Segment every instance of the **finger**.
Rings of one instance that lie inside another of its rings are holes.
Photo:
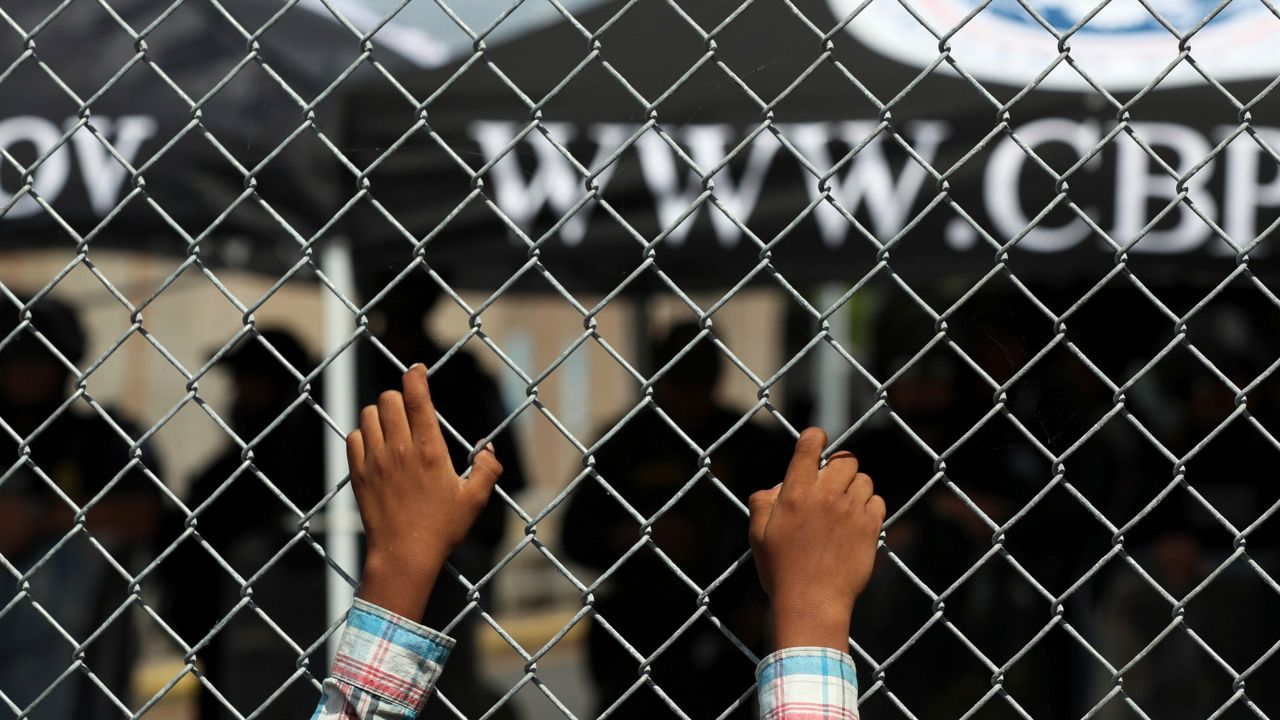
[[[426,367],[421,364],[414,364],[405,374],[402,380],[404,405],[410,429],[415,442],[433,451],[447,453],[447,449],[438,420],[430,393]]]
[[[855,506],[862,506],[866,505],[874,494],[874,487],[871,477],[863,473],[857,473],[850,485],[846,493]]]
[[[395,448],[401,448],[407,446],[412,440],[406,416],[403,397],[399,391],[389,390],[383,392],[378,398],[378,414],[385,443]]]
[[[749,541],[753,547],[758,545],[763,541],[768,521],[783,484],[780,483],[772,488],[755,492],[748,499],[748,507],[750,515],[749,526]]]
[[[876,521],[878,527],[883,525],[887,514],[887,510],[885,502],[881,496],[877,495],[873,495],[867,502],[865,506],[867,510]]]
[[[365,452],[364,443],[361,430],[357,429],[347,435],[346,440],[346,446],[349,472],[353,479],[362,471]]]
[[[794,453],[786,474],[786,480],[791,481],[798,481],[794,484],[787,483],[792,486],[811,484],[817,480],[819,463],[827,442],[827,435],[821,428],[811,427],[804,430],[799,436]]]
[[[372,404],[362,409],[360,417],[360,429],[366,457],[379,451],[383,445],[384,440],[380,423],[378,408]]]
[[[491,443],[474,455],[471,471],[466,481],[468,490],[481,506],[486,503],[492,491],[503,471],[503,467],[496,457]]]
[[[832,456],[819,475],[824,485],[829,485],[834,492],[843,493],[847,492],[858,473],[859,463],[855,456],[846,451],[842,451]]]

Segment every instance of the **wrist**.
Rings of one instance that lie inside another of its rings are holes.
[[[776,649],[780,650],[793,647],[824,647],[847,653],[853,602],[849,601],[832,601],[820,598],[798,599],[779,598],[772,611]]]
[[[367,554],[361,583],[357,594],[362,599],[415,622],[422,619],[432,589],[443,567],[445,559],[440,553],[406,556],[389,553],[381,553],[371,549]]]

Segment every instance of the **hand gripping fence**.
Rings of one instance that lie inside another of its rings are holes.
[[[799,430],[770,398],[772,388],[819,345],[826,345],[874,390],[874,403],[831,440],[827,455],[882,413],[932,461],[932,477],[905,505],[890,508],[889,530],[936,488],[954,497],[990,531],[991,547],[948,587],[930,587],[882,537],[880,563],[895,567],[933,606],[928,618],[895,652],[874,656],[852,641],[866,700],[879,697],[906,717],[917,717],[895,693],[894,674],[912,671],[900,660],[928,630],[942,631],[957,640],[991,675],[991,685],[963,715],[968,718],[991,705],[1002,705],[1023,718],[1031,715],[1005,685],[1005,676],[1053,630],[1062,631],[1111,678],[1108,691],[1083,716],[1093,717],[1114,701],[1147,718],[1122,680],[1168,636],[1181,635],[1203,651],[1230,681],[1232,690],[1212,717],[1241,710],[1265,718],[1248,693],[1259,668],[1280,650],[1279,641],[1249,666],[1233,666],[1184,620],[1185,608],[1231,565],[1242,560],[1274,594],[1280,585],[1250,554],[1246,540],[1280,508],[1271,504],[1252,525],[1237,527],[1186,480],[1186,464],[1233,422],[1249,423],[1277,450],[1280,442],[1250,410],[1249,396],[1280,367],[1278,359],[1247,385],[1233,383],[1188,336],[1201,311],[1237,280],[1251,285],[1277,309],[1280,300],[1252,270],[1249,257],[1276,225],[1249,240],[1230,236],[1192,200],[1190,182],[1234,140],[1247,134],[1278,167],[1280,156],[1255,129],[1250,111],[1280,84],[1279,78],[1252,98],[1235,98],[1193,55],[1190,42],[1210,20],[1238,0],[1222,0],[1199,24],[1181,33],[1147,0],[1136,0],[1178,41],[1179,53],[1128,102],[1120,102],[1072,57],[1071,39],[1112,0],[1103,0],[1071,29],[1059,30],[1025,0],[1017,2],[1057,43],[1059,55],[1007,103],[998,100],[950,53],[950,39],[994,0],[982,1],[954,27],[937,31],[900,0],[937,41],[937,58],[894,98],[880,99],[832,52],[832,39],[871,3],[862,3],[834,27],[819,27],[789,0],[780,0],[812,36],[813,58],[792,85],[771,101],[754,95],[750,82],[718,57],[717,40],[724,29],[762,0],[745,0],[716,27],[703,27],[674,0],[662,0],[706,45],[688,72],[657,97],[643,97],[601,53],[603,29],[625,32],[633,0],[594,33],[556,0],[547,0],[591,49],[585,60],[566,73],[561,88],[591,65],[613,77],[648,113],[648,120],[598,167],[588,168],[544,125],[540,110],[552,97],[530,98],[489,55],[485,40],[527,0],[516,0],[486,28],[473,30],[444,0],[436,2],[472,43],[468,67],[488,67],[528,109],[530,119],[501,155],[513,152],[519,139],[537,132],[570,163],[586,190],[570,215],[592,200],[625,224],[592,180],[649,132],[660,137],[704,184],[688,211],[652,238],[632,232],[638,263],[624,281],[590,308],[580,303],[541,262],[540,249],[549,236],[533,239],[485,193],[483,178],[497,160],[478,168],[433,132],[425,114],[401,139],[428,137],[442,147],[473,181],[465,203],[483,202],[528,249],[528,261],[479,304],[469,304],[424,258],[426,240],[405,234],[402,272],[363,307],[345,295],[313,253],[313,245],[329,226],[305,238],[256,193],[256,174],[294,137],[310,133],[361,182],[354,202],[377,191],[369,176],[386,156],[359,168],[314,121],[319,105],[359,69],[370,68],[408,94],[372,52],[377,42],[325,1],[360,55],[313,100],[299,95],[272,66],[258,42],[297,2],[286,3],[262,28],[243,28],[217,0],[208,2],[244,35],[244,59],[228,72],[226,80],[257,64],[298,107],[295,130],[260,166],[244,167],[202,123],[200,110],[220,88],[200,98],[187,95],[148,54],[147,36],[187,0],[176,0],[148,27],[131,27],[106,0],[95,0],[133,40],[137,53],[91,97],[78,95],[36,49],[42,33],[71,3],[67,0],[36,24],[22,25],[0,7],[3,31],[20,35],[24,50],[0,71],[1,84],[22,68],[36,67],[79,111],[56,147],[84,128],[123,166],[131,182],[118,207],[129,201],[149,203],[190,248],[184,260],[146,299],[134,304],[111,282],[89,252],[96,231],[81,235],[62,222],[75,256],[28,301],[1,285],[6,312],[19,314],[19,326],[0,341],[0,353],[22,333],[30,333],[72,373],[75,390],[46,422],[25,437],[0,418],[0,429],[18,445],[18,456],[5,459],[0,485],[20,471],[34,473],[74,514],[73,528],[25,573],[0,555],[14,592],[0,595],[0,619],[24,604],[34,608],[63,639],[68,663],[60,678],[24,706],[0,692],[0,705],[19,718],[35,715],[68,676],[85,675],[124,717],[141,717],[190,674],[237,719],[261,716],[284,686],[258,708],[237,708],[223,698],[195,662],[213,637],[236,613],[253,613],[296,653],[299,660],[287,683],[319,684],[324,678],[325,643],[343,626],[339,619],[319,638],[291,638],[254,599],[252,588],[293,547],[310,548],[353,589],[355,568],[340,566],[310,530],[345,484],[332,488],[315,507],[298,507],[254,463],[254,447],[284,420],[283,415],[256,437],[241,437],[202,397],[198,382],[243,338],[262,344],[298,383],[290,411],[307,406],[339,437],[349,431],[312,397],[317,376],[358,342],[368,342],[399,368],[404,365],[369,330],[367,316],[397,283],[428,276],[470,319],[470,326],[431,371],[449,363],[469,341],[485,345],[528,388],[525,397],[489,435],[475,443],[441,417],[447,437],[474,452],[526,412],[543,416],[581,454],[582,470],[543,508],[525,508],[500,487],[494,499],[523,522],[524,536],[481,577],[467,577],[450,567],[451,580],[465,588],[469,603],[445,632],[475,613],[525,662],[523,675],[498,701],[491,714],[530,684],[566,716],[574,715],[539,672],[538,662],[587,617],[611,634],[634,661],[638,672],[628,691],[604,711],[607,716],[635,692],[653,691],[679,716],[688,717],[650,673],[663,655],[696,621],[709,621],[753,663],[760,659],[721,621],[711,595],[735,571],[752,563],[746,552],[704,586],[691,579],[652,538],[652,525],[700,483],[709,484],[744,515],[747,508],[711,469],[710,456],[757,413],[768,413],[794,436]],[[878,136],[898,146],[935,181],[936,195],[891,238],[860,232],[876,253],[876,263],[828,307],[815,306],[773,263],[773,251],[782,238],[757,238],[718,195],[709,179],[744,152],[748,142],[733,147],[715,168],[698,165],[665,124],[660,104],[703,66],[714,66],[759,107],[761,120],[747,135],[772,134],[821,190],[804,215],[826,203],[855,225],[853,213],[829,187],[833,175]],[[294,263],[260,299],[238,298],[201,256],[199,247],[215,227],[193,236],[166,215],[144,181],[151,163],[134,167],[96,126],[92,105],[134,65],[149,65],[190,108],[193,120],[181,133],[204,136],[246,183],[233,205],[259,205],[298,246]],[[184,504],[146,464],[141,446],[185,407],[199,407],[242,451],[238,473],[254,475],[297,519],[291,540],[254,574],[245,576],[201,537],[201,516],[232,480],[199,505]],[[69,542],[86,539],[129,588],[109,619],[140,609],[185,656],[185,667],[137,708],[113,692],[84,661],[84,650],[104,630],[76,637],[30,594],[33,577]],[[1183,597],[1173,596],[1130,555],[1124,537],[1165,498],[1182,490],[1235,540],[1229,556]],[[1168,164],[1133,126],[1129,111],[1184,63],[1238,112],[1238,124],[1211,152],[1182,174]],[[1172,309],[1131,270],[1129,253],[1167,214],[1188,208],[1234,253],[1235,269],[1183,315]],[[1160,361],[1181,348],[1235,396],[1234,410],[1183,456],[1171,451],[1130,411],[1127,396]],[[1072,455],[1110,422],[1127,423],[1158,450],[1172,468],[1165,488],[1136,514],[1117,524],[1092,503],[1065,474]],[[1069,183],[1121,133],[1128,136],[1176,186],[1176,194],[1136,236],[1112,238],[1069,194]],[[595,453],[641,411],[650,409],[697,454],[700,469],[651,517],[635,509],[595,468]],[[722,438],[702,447],[653,401],[653,385],[700,341],[708,341],[757,387],[757,400]],[[976,153],[1007,137],[1054,183],[1054,198],[1022,231],[1007,238],[991,236],[951,195],[950,180]],[[1114,250],[1110,270],[1062,313],[1055,313],[1008,265],[1010,252],[1054,209],[1066,209]],[[833,69],[879,113],[874,132],[829,170],[811,165],[771,115],[794,87],[821,69]],[[1055,489],[1065,490],[1112,539],[1109,550],[1061,595],[1049,591],[1005,545],[1006,534]],[[995,111],[991,131],[952,167],[932,167],[894,123],[892,114],[900,99],[945,63]],[[1013,106],[1062,66],[1079,75],[1116,116],[1098,144],[1059,173],[1014,131]],[[932,447],[888,401],[889,388],[933,349],[945,347],[978,375],[991,392],[991,407],[952,445]],[[1010,407],[1008,392],[1059,347],[1071,355],[1112,393],[1111,406],[1075,443],[1060,452],[1051,451]],[[889,254],[930,210],[950,206],[992,251],[991,267],[950,306],[936,307],[895,271]],[[1083,306],[1117,279],[1131,286],[1174,328],[1163,346],[1136,373],[1120,382],[1109,377],[1068,335],[1067,325]],[[1063,608],[1106,564],[1123,563],[1160,597],[1171,615],[1147,646],[1119,665],[1105,657]],[[1001,417],[1048,463],[1053,475],[1026,504],[1000,523],[948,476],[947,463],[982,427]],[[680,628],[647,657],[594,609],[596,594],[622,564],[643,550],[650,551],[696,595]],[[977,293],[1004,279],[1053,327],[1052,338],[1004,383],[995,379],[948,333],[948,323]],[[600,333],[596,318],[642,274],[651,274],[698,319],[700,332],[675,358],[646,377]],[[831,330],[831,319],[871,282],[887,280],[934,322],[933,336],[897,372],[882,378],[859,361]],[[715,302],[700,306],[662,267],[664,242],[677,225],[709,203],[730,219],[759,250],[758,262]],[[131,462],[96,496],[79,506],[32,459],[29,445],[60,415],[83,403],[108,424],[130,451]],[[583,583],[538,535],[538,526],[583,483],[600,483],[640,528],[634,544],[592,583]],[[85,525],[85,516],[129,472],[140,472],[188,519],[181,536],[136,575],[125,568]],[[946,605],[964,583],[991,564],[1006,564],[1043,602],[1038,633],[1010,657],[988,657],[949,616]],[[502,569],[529,547],[577,589],[583,602],[572,618],[541,647],[524,647],[479,601]],[[593,342],[632,378],[640,399],[592,445],[577,437],[539,396],[539,386],[578,349]],[[141,594],[158,567],[183,540],[197,541],[241,591],[239,602],[219,625],[203,638],[181,637]],[[305,269],[349,314],[354,330],[313,370],[293,367],[256,329],[254,315],[278,289]],[[537,275],[582,317],[583,331],[542,371],[523,367],[483,328],[479,317],[528,275]],[[122,428],[88,391],[88,379],[134,334],[142,338],[186,378],[185,393],[162,418],[137,436]],[[751,282],[779,288],[812,322],[815,332],[773,375],[760,377],[717,334],[712,318]],[[186,367],[147,326],[145,312],[183,273],[202,273],[242,317],[242,327],[203,366]],[[130,325],[100,354],[79,368],[31,320],[30,308],[77,268],[89,272],[129,314]],[[0,209],[0,217],[25,197],[57,220],[59,211],[39,193],[33,175],[57,148],[24,165],[4,149],[0,158],[20,173],[21,185]],[[752,702],[753,687],[746,684],[728,712]],[[1271,0],[1254,0],[1280,18]],[[372,203],[394,226],[395,218],[376,201]],[[445,693],[442,704],[462,718]],[[460,72],[445,85],[466,82]],[[421,108],[433,98],[412,98]]]

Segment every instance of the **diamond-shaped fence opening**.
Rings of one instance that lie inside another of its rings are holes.
[[[1280,503],[1272,486],[1280,367],[1272,238],[1280,219],[1280,12],[1270,0],[1105,0],[1093,2],[772,0],[690,6],[669,0],[407,0],[75,0],[54,5],[24,0],[0,8],[0,443],[0,717],[300,717],[314,705],[360,571],[360,529],[341,446],[359,407],[424,361],[456,466],[491,440],[507,472],[494,498],[434,591],[424,623],[459,638],[428,717],[751,717],[753,666],[771,647],[767,607],[745,541],[746,496],[779,481],[795,434],[815,423],[874,475],[889,507],[876,577],[856,608],[852,644],[867,714],[900,717],[1280,717],[1274,672],[1280,650]]]

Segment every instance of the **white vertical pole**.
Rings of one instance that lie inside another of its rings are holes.
[[[649,292],[645,291],[633,297],[631,302],[632,310],[630,317],[630,339],[632,347],[631,357],[636,370],[647,378],[657,369],[653,367],[653,350],[651,346],[653,339],[650,326],[651,318],[651,301]]]
[[[816,376],[814,385],[816,424],[826,430],[833,440],[850,426],[851,379],[852,367],[832,347],[828,346],[818,353],[815,369]],[[850,303],[846,303],[829,318],[829,333],[846,350],[850,349]],[[836,283],[828,283],[821,286],[818,293],[818,305],[820,310],[824,311],[837,301],[847,289]]]
[[[358,572],[358,534],[360,523],[353,493],[348,489],[337,494],[328,505],[324,521],[325,546],[329,555],[337,565],[353,576]],[[342,430],[354,429],[357,421],[357,403],[356,346],[351,346],[335,358],[324,373],[324,403],[326,411]],[[350,242],[345,238],[336,238],[322,249],[321,267],[336,289],[349,299],[357,298]],[[326,348],[336,348],[347,338],[355,326],[351,312],[333,293],[323,288],[323,335]],[[327,491],[336,486],[347,474],[345,439],[328,431],[324,444]],[[326,616],[330,621],[344,614],[351,604],[355,592],[337,572],[326,571]],[[341,633],[336,633],[328,640],[326,668],[336,652]]]

